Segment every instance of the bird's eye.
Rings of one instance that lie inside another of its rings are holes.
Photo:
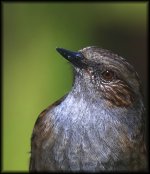
[[[102,72],[101,76],[104,81],[109,82],[113,80],[115,75],[115,73],[114,72],[110,70],[105,70],[107,71]]]

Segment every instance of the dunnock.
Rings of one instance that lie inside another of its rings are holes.
[[[73,65],[74,73],[74,81],[73,86],[70,92],[58,101],[43,111],[38,118],[34,127],[31,142],[31,146],[30,171],[83,171],[87,172],[108,171],[136,171],[145,170],[147,166],[146,150],[144,140],[145,125],[144,120],[144,108],[139,78],[133,67],[123,58],[107,50],[92,46],[93,47],[87,47],[77,52],[73,52],[62,48],[57,48],[57,51]]]

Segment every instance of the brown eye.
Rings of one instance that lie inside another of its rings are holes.
[[[112,81],[114,79],[114,75],[115,75],[113,71],[109,70],[104,71],[101,75],[102,79],[108,82]]]

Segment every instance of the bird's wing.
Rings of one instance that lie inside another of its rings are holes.
[[[39,160],[38,160],[40,156],[41,144],[43,141],[47,139],[47,135],[51,140],[52,143],[54,139],[53,130],[52,132],[53,125],[50,119],[52,118],[47,119],[46,114],[52,109],[57,106],[65,99],[68,94],[67,94],[61,98],[48,107],[43,111],[40,114],[35,123],[31,139],[31,154],[29,167],[29,171],[37,171],[40,166],[40,164],[38,165]]]

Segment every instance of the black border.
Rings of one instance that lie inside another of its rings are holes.
[[[42,0],[44,1],[39,0],[33,1],[35,0],[21,0],[23,1],[17,0],[12,1],[10,0],[2,0],[0,4],[1,14],[1,52],[1,62],[0,66],[1,76],[1,93],[0,95],[2,100],[0,101],[3,101],[3,4],[6,3],[97,3],[95,2],[104,3],[110,3],[108,2],[119,3],[123,2],[130,3],[135,3],[139,2],[143,3],[147,3],[147,36],[148,34],[147,43],[147,52],[148,50],[147,57],[147,62],[148,62],[147,66],[147,70],[149,70],[149,55],[150,57],[149,50],[149,29],[149,22],[148,24],[149,18],[149,14],[150,16],[149,9],[149,1],[147,0],[139,0],[133,1],[135,0],[129,1],[125,0],[121,1],[121,0],[116,1],[108,0],[104,1],[106,0],[95,1],[97,0],[91,1],[86,1],[82,0],[70,1],[65,0],[65,1],[58,0],[54,1],[50,0]],[[3,162],[2,160],[3,156],[2,151],[3,143],[2,145],[3,135],[3,112],[2,107],[3,109],[3,103],[1,102],[1,123],[1,147],[0,152],[1,156],[0,163],[0,171],[3,173],[29,173],[27,172],[22,172],[24,171],[17,172],[15,171],[11,172],[6,171],[2,171]],[[149,128],[149,107],[149,98],[148,96],[147,102],[147,106],[146,110],[147,116],[147,134],[148,136],[150,131]],[[148,140],[147,144],[147,149],[148,155],[150,151],[149,144],[149,137],[147,137]],[[148,77],[148,82],[147,93],[149,97],[149,75],[147,71]],[[102,173],[132,173],[130,172],[99,172]],[[149,173],[149,168],[148,166],[148,171],[144,172],[140,171],[143,173]],[[149,154],[148,156],[148,165],[149,163]],[[56,172],[48,172],[51,173],[58,173]],[[132,172],[135,173],[141,173],[139,172]],[[75,173],[80,173],[78,172],[72,172]],[[84,172],[87,173],[89,172]],[[63,173],[65,173],[64,171]]]

